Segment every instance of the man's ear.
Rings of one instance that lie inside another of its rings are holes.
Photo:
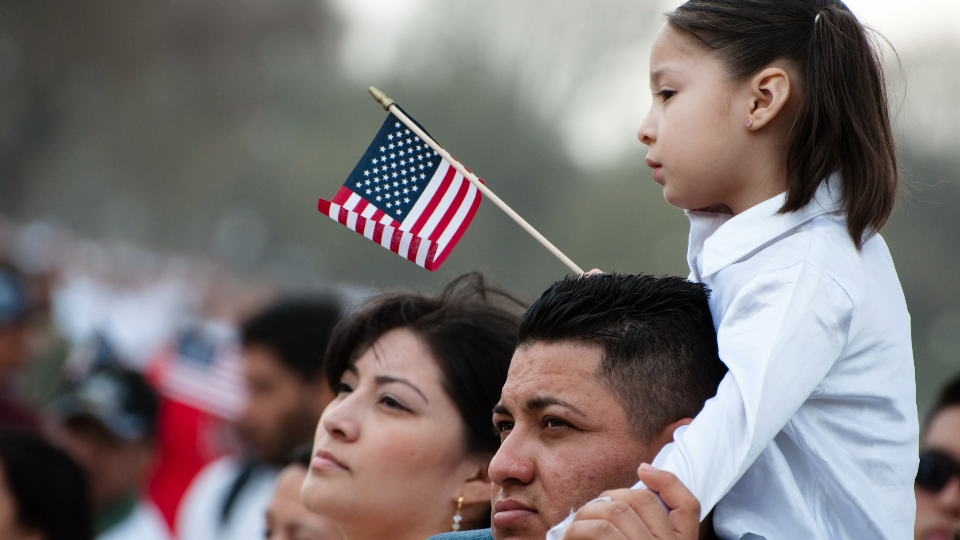
[[[791,80],[787,71],[779,67],[770,66],[764,69],[750,79],[747,89],[750,101],[750,110],[747,117],[744,121],[750,120],[748,129],[757,130],[770,123],[781,111],[787,103],[791,92]]]
[[[674,441],[673,435],[676,429],[682,426],[689,425],[693,420],[693,418],[682,418],[664,427],[651,441],[651,448],[656,455],[665,445]]]

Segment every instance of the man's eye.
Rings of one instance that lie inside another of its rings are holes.
[[[569,424],[557,418],[546,418],[544,421],[544,427],[549,428],[554,428],[567,427]]]
[[[354,390],[353,389],[349,384],[342,382],[341,381],[338,385],[337,392],[338,395],[343,394],[350,393]]]
[[[512,430],[514,426],[514,422],[504,421],[496,422],[494,426],[494,430],[496,434],[500,434]]]

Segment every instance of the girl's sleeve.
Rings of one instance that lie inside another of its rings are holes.
[[[709,400],[687,429],[677,432],[674,444],[668,446],[655,461],[660,467],[675,474],[699,498],[703,518],[734,485],[808,398],[812,395],[840,356],[845,346],[854,305],[849,296],[835,280],[809,264],[804,263],[758,275],[741,289],[724,313],[717,333],[720,358],[729,368],[714,398]]]

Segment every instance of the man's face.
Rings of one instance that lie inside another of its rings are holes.
[[[243,348],[244,367],[249,401],[237,422],[238,428],[251,445],[257,459],[270,463],[281,463],[289,452],[299,444],[311,440],[323,407],[333,398],[320,376],[317,381],[306,381],[297,373],[283,364],[271,349],[256,344]]]
[[[123,441],[110,434],[106,427],[98,421],[88,417],[76,417],[68,420],[56,428],[52,436],[53,441],[75,460],[89,477],[91,497],[94,507],[99,510],[116,502],[121,498],[131,494],[135,495],[140,491],[153,463],[154,453],[154,445],[152,440],[140,441]]]
[[[934,493],[918,486],[915,489],[917,508],[915,531],[915,540],[947,540],[954,537],[952,532],[960,526],[960,478],[953,476],[942,489]],[[933,417],[924,433],[921,443],[921,450],[937,450],[960,462],[960,406],[951,406],[940,411]]]
[[[494,410],[493,421],[501,436],[501,447],[489,465],[489,474],[493,482],[493,536],[498,540],[510,538],[542,539],[550,528],[564,519],[572,509],[578,508],[606,490],[629,487],[637,481],[636,469],[643,462],[650,462],[658,450],[632,436],[626,413],[615,397],[594,375],[603,351],[599,346],[581,342],[562,342],[554,344],[538,343],[515,352],[499,403]]]

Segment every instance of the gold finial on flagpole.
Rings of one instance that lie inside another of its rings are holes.
[[[391,105],[395,105],[395,101],[389,98],[381,91],[372,85],[368,90],[373,97],[384,109],[384,110],[389,111]]]

